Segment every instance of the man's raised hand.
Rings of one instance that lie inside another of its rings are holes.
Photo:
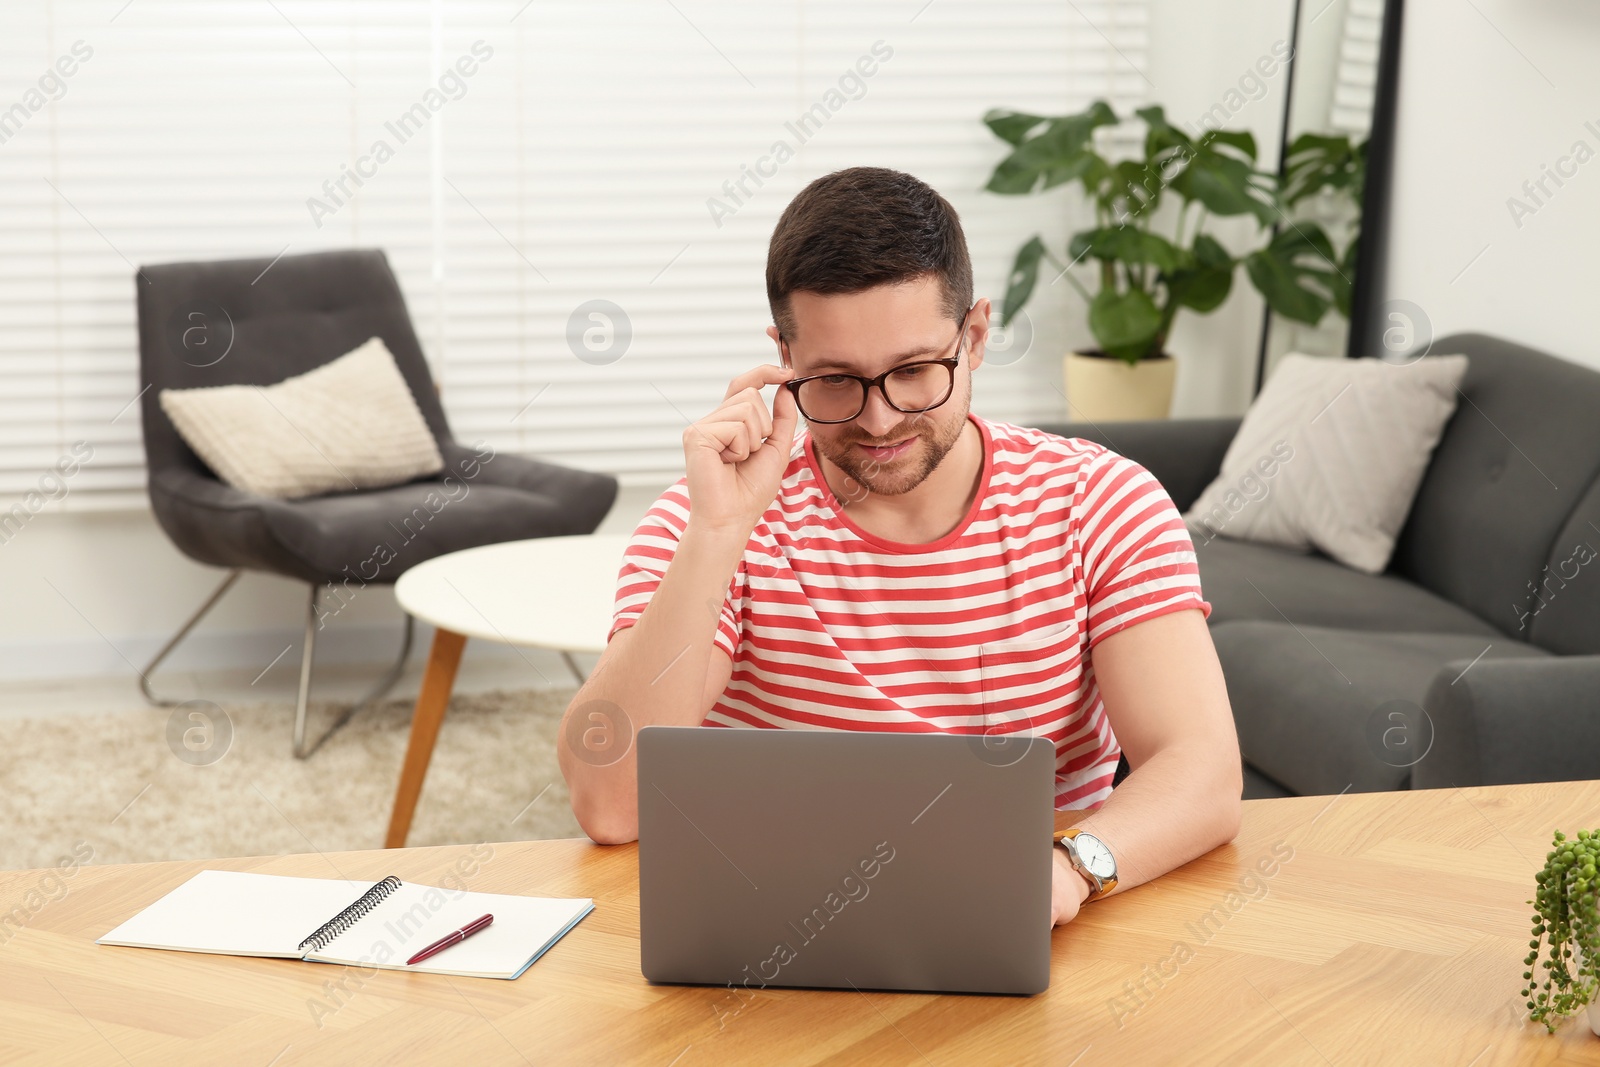
[[[794,375],[789,368],[765,364],[733,379],[722,403],[714,412],[690,426],[683,435],[692,524],[705,530],[748,535],[775,498],[788,462],[799,415],[791,391],[780,386]],[[771,412],[760,395],[762,386],[780,384]]]

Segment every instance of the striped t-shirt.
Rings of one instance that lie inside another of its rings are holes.
[[[1102,639],[1136,623],[1178,610],[1211,608],[1202,599],[1192,542],[1171,499],[1151,475],[1136,463],[1093,443],[970,416],[983,435],[984,463],[973,505],[953,530],[933,543],[909,544],[886,540],[859,527],[832,496],[805,429],[798,431],[777,498],[754,527],[722,606],[715,642],[733,661],[730,682],[705,718],[705,725],[1042,736],[1056,744],[1056,807],[1094,807],[1108,797],[1120,753],[1095,682],[1091,650]],[[664,574],[688,519],[686,478],[663,493],[634,532],[620,572],[611,634],[637,621]]]

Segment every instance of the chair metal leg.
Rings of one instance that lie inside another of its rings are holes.
[[[240,577],[243,569],[235,568],[228,573],[214,591],[168,641],[161,648],[139,674],[139,688],[143,696],[151,705],[159,707],[170,707],[178,705],[181,701],[156,696],[151,687],[149,676],[212,608]]]
[[[303,759],[309,756],[310,752],[304,750],[305,729],[315,648],[315,640],[317,628],[316,608],[320,590],[318,584],[312,583],[309,588],[309,596],[302,650],[293,735],[293,750],[296,757]]]
[[[571,672],[577,680],[578,684],[581,686],[586,682],[587,678],[585,674],[579,667],[572,655],[569,651],[562,650],[561,654]]]
[[[412,647],[415,620],[410,614],[406,615],[400,652],[390,669],[364,697],[340,713],[338,717],[308,748],[305,744],[305,730],[315,646],[316,610],[320,586],[312,583],[309,601],[294,724],[293,753],[297,759],[308,759],[331,737],[341,729],[359,712],[375,703],[389,691],[402,675]]]
[[[411,650],[414,636],[414,617],[406,615],[401,648],[396,661],[366,696],[341,713],[332,725],[309,747],[305,747],[305,731],[317,627],[316,609],[321,588],[317,583],[311,583],[295,715],[293,746],[294,754],[299,759],[309,758],[335,733],[346,725],[354,715],[378,701],[389,691],[402,675]],[[149,677],[243,574],[240,567],[229,571],[218,586],[140,672],[138,684],[143,697],[154,707],[174,707],[183,701],[158,696],[152,690]]]

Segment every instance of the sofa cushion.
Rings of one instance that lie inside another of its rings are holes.
[[[1207,541],[1197,536],[1195,546],[1204,597],[1212,604],[1211,625],[1244,620],[1290,621],[1299,626],[1325,626],[1367,630],[1431,632],[1499,636],[1498,631],[1468,611],[1412,583],[1387,575],[1373,576],[1354,571],[1320,555],[1220,538]]]
[[[492,484],[471,484],[453,480],[415,482],[380,490],[315,497],[297,501],[267,501],[261,506],[270,535],[310,573],[332,583],[392,582],[413,565],[450,552],[505,541],[589,532],[573,521],[582,515],[558,499]]]
[[[1513,633],[1529,595],[1528,583],[1542,581],[1544,565],[1565,559],[1574,547],[1564,528],[1600,474],[1600,374],[1587,367],[1485,335],[1456,335],[1433,341],[1432,351],[1467,354],[1470,365],[1461,386],[1463,397],[1436,449],[1397,544],[1390,569]],[[1533,641],[1548,649],[1558,647],[1535,627]],[[1600,606],[1592,607],[1592,634],[1600,635]]]
[[[1244,759],[1263,774],[1302,795],[1406,788],[1414,765],[1426,756],[1430,728],[1422,707],[1430,683],[1451,660],[1549,657],[1542,649],[1500,636],[1492,639],[1470,634],[1362,632],[1280,622],[1242,621],[1217,624],[1212,632],[1227,684]]]
[[[1224,458],[1219,473],[1184,516],[1193,533],[1298,548],[1315,548],[1338,561],[1370,575],[1384,571],[1441,431],[1457,406],[1458,387],[1468,363],[1464,356],[1437,356],[1398,364],[1375,359],[1323,359],[1292,352],[1283,358],[1249,409]]]

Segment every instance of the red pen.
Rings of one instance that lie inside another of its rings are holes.
[[[407,961],[407,966],[414,965],[430,957],[488,927],[493,921],[493,914],[485,914],[462,928],[431,944],[420,950]]]

